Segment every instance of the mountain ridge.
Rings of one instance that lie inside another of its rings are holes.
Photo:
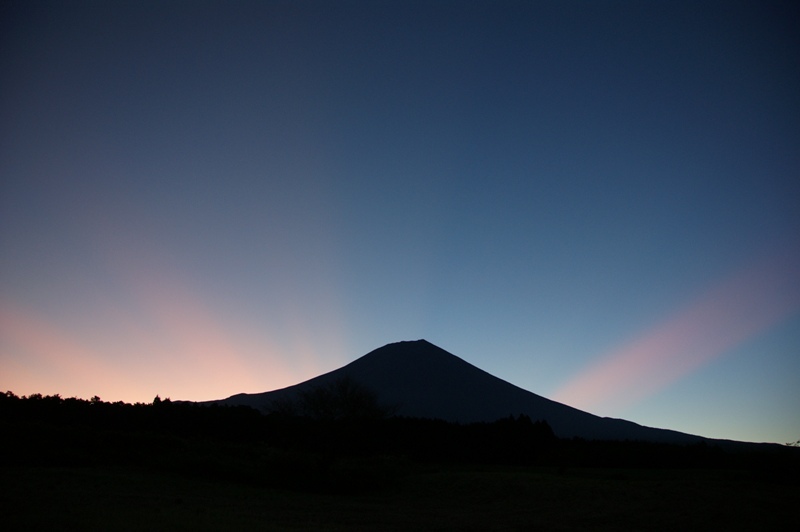
[[[253,394],[237,394],[224,399],[207,403],[250,406],[269,414],[273,405],[295,400],[303,393],[316,387],[326,386],[342,378],[348,378],[373,391],[381,403],[395,407],[395,414],[399,416],[439,419],[459,423],[490,422],[509,416],[527,415],[533,420],[546,420],[557,437],[564,438],[581,438],[591,440],[636,440],[656,442],[690,444],[706,441],[725,442],[729,440],[715,440],[672,430],[649,427],[621,419],[601,417],[543,397],[501,379],[425,340],[401,341],[384,345],[337,369],[292,386],[276,390]]]

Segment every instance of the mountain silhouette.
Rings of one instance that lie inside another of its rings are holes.
[[[697,436],[670,430],[647,427],[625,420],[597,416],[551,400],[516,386],[490,374],[425,340],[392,343],[377,349],[338,369],[293,386],[273,391],[254,394],[238,394],[222,400],[210,402],[231,405],[247,405],[268,413],[277,405],[297,400],[304,393],[317,387],[327,386],[341,379],[350,379],[374,392],[381,404],[394,406],[396,415],[411,417],[438,419],[460,423],[489,422],[510,416],[527,415],[533,420],[546,420],[557,437],[564,438],[577,437],[596,440],[635,440],[668,443],[692,443],[711,440]]]

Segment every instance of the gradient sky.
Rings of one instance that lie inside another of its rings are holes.
[[[712,437],[783,443],[800,439],[800,7],[796,2],[608,1],[97,1],[43,2],[20,0],[0,6],[0,390],[147,402],[157,395],[200,401],[284,387],[334,369],[388,342],[423,338],[518,386],[594,413]]]

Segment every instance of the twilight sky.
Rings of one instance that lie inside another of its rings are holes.
[[[200,401],[284,387],[334,369],[388,342],[423,338],[518,386],[596,414],[713,437],[781,443],[800,439],[800,12],[797,2],[607,1],[99,1],[44,2],[17,0],[0,5],[0,390],[147,402],[157,395]]]

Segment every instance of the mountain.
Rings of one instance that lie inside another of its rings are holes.
[[[293,386],[269,392],[254,394],[239,394],[213,403],[250,406],[267,413],[274,405],[297,399],[301,393],[320,386],[326,386],[344,378],[348,378],[373,391],[382,404],[395,406],[395,414],[410,417],[433,418],[462,423],[488,422],[513,415],[525,414],[533,420],[546,420],[558,437],[606,440],[637,440],[670,443],[693,443],[707,440],[701,437],[669,430],[647,427],[625,420],[597,416],[548,399],[513,385],[482,370],[454,355],[424,340],[393,343],[381,347],[338,369]]]

